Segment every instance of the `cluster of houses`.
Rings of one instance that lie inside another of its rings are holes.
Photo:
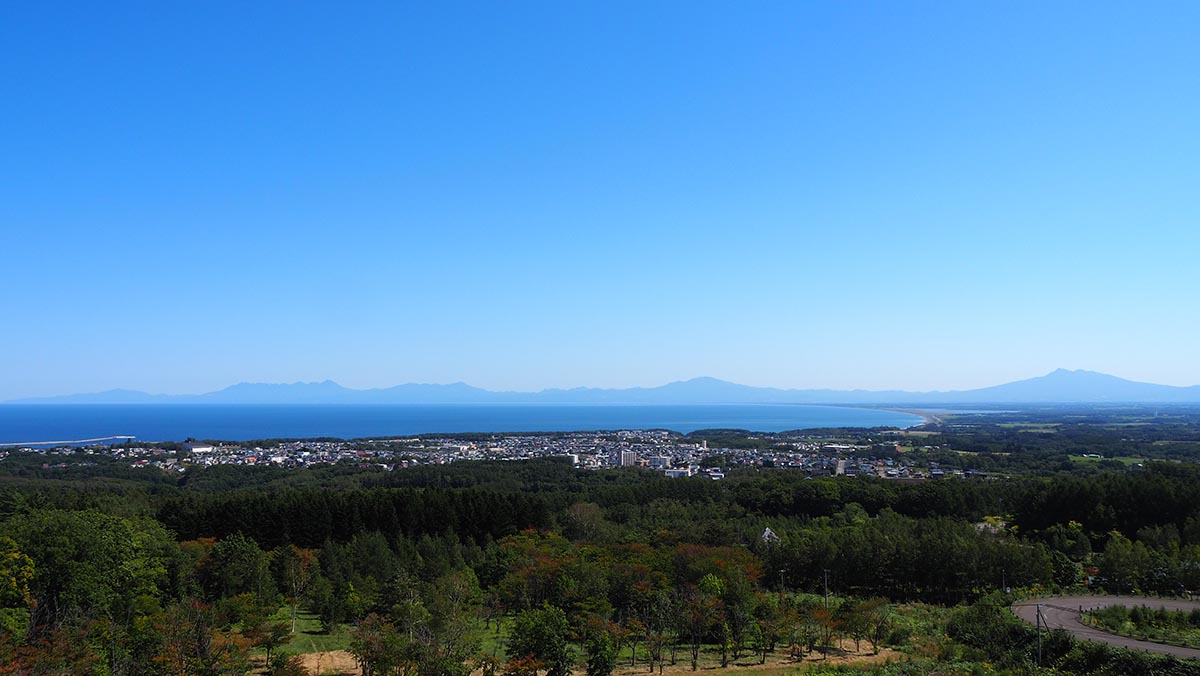
[[[184,472],[188,466],[237,465],[297,468],[346,462],[392,470],[470,460],[519,460],[549,457],[563,457],[582,469],[643,468],[674,478],[701,476],[716,480],[723,479],[727,470],[738,466],[787,468],[803,471],[812,476],[875,476],[887,479],[908,480],[935,479],[964,475],[962,471],[941,469],[935,464],[918,468],[907,465],[899,447],[892,442],[859,444],[833,443],[826,439],[797,437],[749,439],[763,442],[756,448],[710,448],[707,442],[661,430],[629,430],[610,432],[575,432],[551,434],[505,434],[451,437],[438,436],[364,440],[295,440],[257,444],[187,440],[184,444],[102,445],[19,450],[46,454],[69,453],[105,453],[134,467],[152,467],[168,472]],[[13,449],[0,450],[0,460]]]

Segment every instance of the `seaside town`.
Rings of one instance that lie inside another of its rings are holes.
[[[45,469],[67,466],[53,457],[70,455],[77,466],[81,455],[102,455],[127,462],[133,468],[156,468],[165,472],[185,472],[189,466],[233,465],[296,468],[346,463],[395,471],[422,465],[442,465],[459,461],[498,460],[512,461],[559,456],[581,469],[643,468],[673,478],[700,476],[715,480],[724,479],[725,471],[737,467],[770,467],[795,469],[816,476],[871,476],[899,480],[920,480],[972,475],[970,470],[939,468],[936,463],[905,463],[901,444],[893,439],[834,440],[800,436],[747,436],[747,440],[768,442],[755,449],[712,446],[708,442],[661,430],[412,437],[345,441],[322,439],[265,441],[244,443],[189,440],[181,443],[143,443],[64,445],[50,448],[22,447],[0,448],[0,463],[11,453],[46,455]]]

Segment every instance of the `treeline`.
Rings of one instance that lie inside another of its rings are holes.
[[[878,646],[903,640],[888,629],[891,602],[971,603],[1005,587],[1045,590],[1090,586],[1110,591],[1172,593],[1200,589],[1200,469],[1186,465],[1153,462],[1141,471],[1005,481],[973,479],[905,483],[869,478],[809,478],[789,470],[742,470],[719,482],[699,478],[672,480],[640,471],[580,472],[561,460],[461,464],[408,472],[355,473],[342,466],[320,470],[328,486],[308,485],[303,471],[284,478],[225,469],[199,472],[177,487],[110,479],[47,483],[25,478],[0,491],[0,664],[23,665],[14,673],[245,674],[253,649],[265,651],[272,674],[296,673],[296,664],[277,652],[292,629],[277,612],[313,611],[327,628],[353,625],[355,652],[372,672],[464,676],[469,667],[528,676],[573,665],[578,650],[601,667],[619,653],[651,665],[696,661],[703,647],[724,662],[779,650],[829,650],[839,635]],[[987,627],[1013,639],[1012,657],[1028,648],[1026,633],[978,611],[959,617],[955,636],[967,646]],[[495,631],[498,622],[508,626],[508,662],[489,662],[479,651],[480,630]],[[1090,649],[1066,644],[1054,658],[1059,668],[1075,674],[1098,658]],[[823,603],[826,590],[847,602]]]
[[[152,519],[115,517],[92,510],[77,511],[29,509],[0,521],[0,674],[93,674],[139,676],[240,676],[251,672],[253,649],[262,651],[261,665],[273,676],[296,676],[305,673],[296,659],[278,651],[294,632],[296,613],[302,605],[317,610],[327,626],[405,607],[413,611],[411,658],[420,662],[422,675],[465,676],[477,642],[476,622],[481,594],[469,564],[483,561],[482,548],[462,545],[455,537],[384,538],[380,533],[360,533],[344,543],[309,549],[288,545],[266,550],[245,534],[180,541]],[[289,609],[291,622],[279,613],[281,603]]]
[[[557,515],[563,532],[529,529],[477,545],[450,532],[415,536],[368,530],[310,549],[287,543],[268,548],[243,533],[180,540],[153,519],[117,517],[93,511],[28,509],[1,523],[0,660],[27,670],[15,673],[244,674],[250,668],[252,647],[265,651],[270,674],[298,673],[296,663],[277,651],[291,632],[274,612],[283,604],[294,614],[300,606],[316,612],[325,626],[354,625],[352,647],[369,673],[415,672],[435,676],[463,676],[475,666],[516,676],[555,670],[564,675],[577,659],[567,643],[582,646],[587,663],[611,664],[619,652],[652,667],[680,661],[695,666],[703,648],[723,665],[752,654],[761,661],[777,649],[799,654],[831,650],[841,638],[869,644],[873,650],[908,640],[894,628],[887,598],[955,602],[984,597],[1002,584],[1045,588],[1079,568],[1057,549],[946,517],[916,519],[885,510],[875,517],[853,503],[832,516],[790,521],[744,545],[702,545],[682,532],[662,532],[645,542],[626,540],[627,531],[596,504],[578,502]],[[977,606],[957,615],[950,635],[991,659],[1019,661],[1029,658],[1029,628],[998,620],[993,609]],[[1060,641],[1047,649],[1047,661],[1068,673],[1089,673],[1098,660],[1135,658]],[[481,629],[508,623],[507,662],[479,652]],[[808,593],[828,588],[836,595],[831,605]],[[1114,553],[1107,550],[1096,559],[1103,567]]]
[[[784,469],[748,477],[736,476],[728,483],[731,499],[750,512],[770,516],[828,516],[853,503],[874,514],[886,509],[912,517],[950,516],[971,520],[981,520],[985,515],[999,514],[1015,506],[1032,486],[1029,482],[1021,480],[1010,481],[958,480],[909,483],[865,477],[848,480],[831,477],[812,479]]]
[[[364,532],[384,532],[396,537],[450,532],[465,541],[481,542],[530,528],[547,528],[553,523],[554,501],[540,495],[468,489],[459,490],[427,489],[384,489],[339,491],[312,489],[271,492],[241,491],[172,497],[163,501],[156,514],[159,521],[182,539],[228,536],[240,532],[267,548],[290,544],[313,548],[329,541],[344,542]]]
[[[705,514],[726,523],[778,519],[809,519],[832,515],[855,503],[873,517],[886,510],[914,518],[945,517],[979,523],[986,516],[1003,516],[1026,537],[1040,538],[1055,526],[1078,522],[1094,550],[1102,547],[1113,530],[1148,544],[1200,545],[1200,466],[1155,461],[1134,472],[1102,472],[1086,478],[1062,473],[1053,477],[1004,480],[950,480],[909,483],[871,478],[815,478],[787,469],[740,469],[729,472],[725,481],[666,479],[652,472],[635,470],[596,472],[575,469],[563,460],[548,459],[523,462],[465,462],[391,472],[361,472],[352,467],[334,466],[294,471],[223,467],[189,470],[182,485],[146,484],[110,479],[70,481],[11,480],[0,494],[0,518],[7,502],[17,501],[38,507],[76,509],[94,508],[115,513],[154,515],[183,538],[246,532],[268,547],[283,543],[317,547],[327,539],[344,541],[357,532],[374,530],[410,534],[453,532],[476,541],[485,535],[495,538],[529,527],[549,528],[568,505],[581,502],[600,505],[615,524],[637,524],[648,504],[676,504],[677,519],[702,528]]]
[[[952,604],[972,599],[1006,585],[1011,587],[1068,586],[1078,582],[1078,567],[1065,555],[1039,543],[1003,537],[969,523],[946,517],[915,519],[886,510],[873,519],[854,505],[842,512],[778,534],[778,541],[764,542],[757,547],[772,585],[810,590],[830,589],[860,597],[883,596],[897,600],[920,600]]]
[[[1023,494],[1019,501],[1011,505],[1017,524],[1027,531],[1041,531],[1053,525],[1077,521],[1090,533],[1105,534],[1115,529],[1131,536],[1147,528],[1169,527],[1180,533],[1188,533],[1188,544],[1200,544],[1200,466],[1190,464],[1150,463],[1145,471],[1132,475],[1105,473],[1084,479],[1067,476],[1056,477],[1053,481],[1040,484]]]

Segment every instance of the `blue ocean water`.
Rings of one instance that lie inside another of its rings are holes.
[[[0,405],[0,444],[87,439],[128,434],[144,441],[176,441],[191,438],[238,441],[251,439],[323,437],[358,438],[460,432],[521,432],[641,429],[668,429],[685,433],[700,429],[731,428],[768,432],[821,427],[907,427],[924,422],[919,416],[893,411],[845,407],[800,405],[189,405]]]

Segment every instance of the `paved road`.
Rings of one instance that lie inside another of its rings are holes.
[[[1168,610],[1190,611],[1200,607],[1200,602],[1167,599],[1130,597],[1091,596],[1087,597],[1068,597],[1033,599],[1014,604],[1012,610],[1021,619],[1031,624],[1036,624],[1036,605],[1041,603],[1044,626],[1051,629],[1062,628],[1079,639],[1105,643],[1121,647],[1200,660],[1200,649],[1178,647],[1120,636],[1084,625],[1080,621],[1081,608],[1084,611],[1107,606],[1122,605],[1129,607],[1145,606],[1155,609],[1164,607]]]

